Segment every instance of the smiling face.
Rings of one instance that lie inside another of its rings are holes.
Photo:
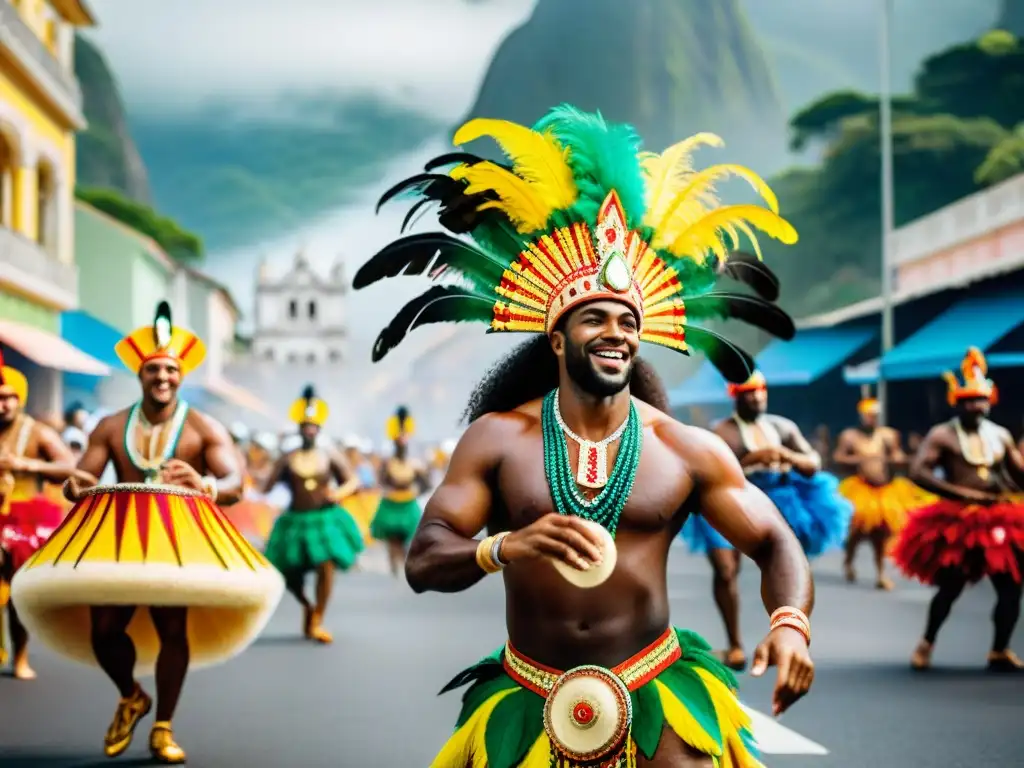
[[[572,311],[551,336],[552,349],[564,364],[567,375],[581,390],[597,397],[607,397],[618,393],[628,387],[639,345],[639,328],[636,316],[626,304],[612,300],[602,300],[588,303]]]
[[[757,389],[739,393],[735,402],[737,415],[746,421],[752,421],[762,414],[766,413],[768,400],[767,389],[762,387]]]
[[[146,362],[139,371],[139,377],[144,401],[152,405],[160,407],[173,403],[176,399],[181,380],[181,370],[177,361],[169,358],[156,358]]]

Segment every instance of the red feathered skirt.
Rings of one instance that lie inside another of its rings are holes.
[[[65,515],[65,510],[57,503],[42,495],[28,499],[11,501],[10,513],[0,517],[0,548],[6,552],[5,559],[10,559],[9,574],[18,570],[25,561],[38,550],[61,523]]]
[[[971,584],[993,574],[1008,573],[1019,584],[1024,578],[1021,566],[1024,561],[1024,500],[1004,501],[985,506],[943,499],[934,504],[916,510],[911,513],[892,550],[892,559],[906,575],[929,585],[935,584],[937,574],[946,569],[960,569]]]

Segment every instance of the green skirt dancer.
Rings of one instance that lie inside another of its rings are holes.
[[[622,733],[607,743],[618,746],[599,764],[635,768],[639,754],[652,759],[667,728],[696,751],[712,758],[716,768],[763,768],[750,728],[750,719],[737,700],[735,675],[714,656],[708,644],[698,635],[690,631],[670,628],[658,641],[610,671],[620,682],[629,719],[622,723]],[[590,730],[593,739],[608,740],[610,731],[599,735],[609,725],[598,720],[617,720],[614,706],[603,711],[590,707],[583,687],[572,691],[564,680],[574,676],[536,664],[508,644],[458,675],[441,692],[447,692],[469,684],[454,732],[429,768],[465,768],[470,765],[491,768],[576,768],[585,764],[554,750],[548,715],[563,721],[557,711],[566,706],[577,721],[577,738],[586,741],[588,724],[599,726]],[[568,698],[567,702],[557,699],[546,714],[546,700],[555,697]],[[591,759],[586,765],[598,764],[599,759]]]
[[[406,545],[411,540],[418,526],[422,513],[421,508],[416,498],[398,500],[384,496],[381,500],[370,526],[370,533],[373,538],[380,541],[399,541]]]
[[[350,513],[339,505],[332,505],[321,509],[304,511],[286,510],[276,521],[268,540],[265,553],[266,557],[283,575],[297,575],[316,570],[322,563],[333,562],[342,572],[351,568],[365,547],[363,537],[358,525]]]

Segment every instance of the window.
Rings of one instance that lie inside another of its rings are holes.
[[[274,352],[272,348],[267,348],[264,353],[264,358],[268,361],[274,361]]]
[[[289,317],[292,319],[296,319],[298,314],[298,305],[297,301],[293,299],[289,303]]]
[[[315,320],[317,316],[317,307],[316,302],[312,300],[308,302],[308,318],[311,320]]]
[[[36,239],[39,245],[52,254],[56,255],[55,240],[56,224],[56,196],[54,172],[51,166],[45,162],[40,162],[37,167],[36,174],[37,178],[36,219],[37,224]]]
[[[287,361],[290,363],[294,363],[298,362],[298,356],[295,352],[290,352],[287,356]]]
[[[336,363],[341,361],[341,352],[335,349],[331,349],[328,354],[329,359],[331,363]]]
[[[317,361],[317,355],[313,352],[307,353],[307,362],[310,364],[315,364]]]

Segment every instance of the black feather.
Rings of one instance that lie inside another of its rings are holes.
[[[463,164],[471,166],[484,161],[485,159],[471,153],[465,152],[450,152],[431,159],[425,164],[424,169],[427,172],[432,172],[439,168],[449,165]]]
[[[489,321],[493,314],[494,300],[455,286],[446,286],[454,292],[450,295],[437,297],[425,305],[409,326],[409,331],[414,330],[423,325],[446,322],[481,321]]]
[[[717,313],[724,317],[732,318],[748,323],[764,330],[776,337],[788,341],[795,337],[795,325],[791,317],[775,304],[755,296],[734,293],[714,292],[686,300],[685,305],[688,311],[697,316],[706,316]]]
[[[307,402],[315,399],[315,391],[313,385],[306,385],[306,386],[303,390],[302,395],[302,399],[306,400]]]
[[[423,198],[415,203],[406,214],[400,228],[400,233],[404,233],[409,226],[417,212],[419,211],[427,205],[433,202],[430,198]]]
[[[436,315],[435,322],[466,320],[489,320],[493,301],[461,287],[437,285],[407,303],[378,335],[372,351],[372,361],[376,363],[385,357],[388,352],[399,344],[413,327],[424,309],[430,304],[443,298],[449,299],[462,298],[462,302],[454,301],[443,302],[447,307],[447,311]]]
[[[426,173],[420,173],[398,182],[383,193],[376,204],[376,212],[380,211],[381,207],[392,199],[405,192],[414,190],[418,188],[421,193],[431,185],[435,185],[440,190],[447,190],[448,194],[445,196],[453,197],[461,195],[461,191],[465,186],[464,182],[457,181],[444,174]],[[436,191],[431,197],[439,199],[440,191]]]
[[[445,267],[478,280],[483,276],[492,286],[499,283],[507,265],[484,251],[445,233],[434,232],[409,235],[390,243],[359,268],[351,284],[355,290],[364,288],[380,280],[401,275],[423,275],[431,266],[430,273],[439,267]]]
[[[732,342],[717,333],[702,327],[687,325],[686,330],[687,341],[703,352],[708,359],[727,381],[738,384],[745,383],[755,371],[755,362],[751,356]]]
[[[730,254],[723,267],[724,274],[731,278],[747,285],[751,288],[760,296],[768,301],[777,301],[780,293],[780,283],[773,271],[753,254],[737,251]]]

